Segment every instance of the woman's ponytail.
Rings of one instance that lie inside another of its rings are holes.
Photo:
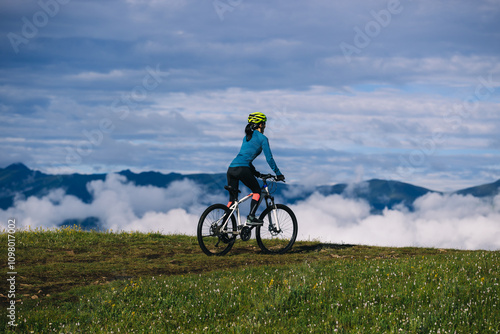
[[[250,141],[253,135],[254,128],[252,123],[250,123],[246,125],[245,130],[246,136],[246,140],[247,142]]]

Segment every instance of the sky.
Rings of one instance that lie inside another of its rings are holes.
[[[361,181],[376,178],[403,181],[443,192],[498,181],[500,162],[500,0],[375,0],[371,1],[223,0],[98,0],[45,0],[33,1],[3,0],[0,6],[0,168],[18,162],[47,173],[105,173],[123,170],[192,173],[224,173],[239,150],[249,112],[262,111],[269,117],[266,131],[276,162],[289,183],[326,184]],[[262,156],[254,163],[261,172],[271,171]]]

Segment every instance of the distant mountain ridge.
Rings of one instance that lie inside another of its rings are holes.
[[[373,213],[379,213],[385,208],[392,208],[397,205],[403,205],[412,210],[415,199],[430,192],[441,193],[429,189],[398,181],[373,179],[355,184],[342,184],[318,186],[312,189],[307,189],[299,185],[276,184],[274,195],[284,202],[291,204],[306,199],[315,192],[326,196],[336,194],[346,197],[364,199],[370,204]],[[92,196],[86,187],[89,182],[97,180],[105,180],[107,174],[74,174],[52,175],[33,170],[21,163],[16,163],[0,169],[0,209],[5,210],[14,205],[15,197],[27,198],[31,196],[41,197],[48,194],[52,190],[62,188],[66,194],[75,196],[88,204],[92,201]],[[191,174],[185,175],[177,173],[164,174],[159,172],[147,172],[135,173],[129,170],[125,170],[117,173],[124,176],[128,181],[138,186],[150,186],[166,188],[173,182],[188,179],[198,184],[206,191],[213,193],[224,193],[223,187],[226,183],[226,175],[221,173],[217,174]],[[500,180],[493,183],[476,186],[453,192],[455,194],[482,197],[494,196],[500,193]]]
[[[454,193],[461,195],[471,195],[475,197],[487,197],[494,196],[500,193],[500,179],[495,182],[478,186],[472,187],[457,191]]]
[[[26,198],[33,196],[41,197],[47,194],[52,190],[62,188],[67,195],[73,195],[87,203],[92,202],[92,197],[87,188],[89,182],[98,180],[105,181],[107,174],[65,174],[57,175],[45,174],[41,172],[32,170],[21,163],[17,163],[0,170],[0,209],[5,210],[13,205],[16,196],[20,196]],[[173,182],[188,179],[193,181],[207,188],[207,190],[222,189],[226,181],[226,174],[202,174],[184,175],[176,173],[163,174],[158,172],[148,172],[134,173],[129,170],[125,170],[117,173],[126,177],[128,181],[133,183],[138,186],[151,186],[165,188]]]

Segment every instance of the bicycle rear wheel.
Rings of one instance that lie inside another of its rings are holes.
[[[237,230],[237,226],[234,214],[229,217],[231,212],[224,204],[214,204],[207,208],[203,213],[200,218],[197,229],[197,235],[199,246],[206,255],[224,255],[228,253],[235,242],[236,236],[233,232]],[[230,219],[224,232],[221,228],[228,218]]]
[[[277,204],[275,208],[269,207],[263,211],[260,217],[263,221],[263,225],[256,228],[256,237],[258,245],[264,253],[273,254],[282,254],[291,249],[296,239],[298,231],[298,226],[296,217],[292,210],[288,207],[282,204]],[[278,227],[277,222],[279,222],[279,230]]]

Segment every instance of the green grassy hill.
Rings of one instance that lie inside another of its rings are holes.
[[[207,257],[200,251],[195,238],[187,236],[133,233],[89,232],[69,228],[58,230],[16,231],[16,327],[9,326],[7,316],[1,313],[0,328],[6,332],[27,333],[304,333],[500,333],[500,299],[499,252],[411,248],[390,248],[298,242],[289,254],[278,256],[262,255],[254,241],[237,243],[226,257]],[[0,234],[3,272],[7,272],[7,236],[5,232]],[[4,311],[10,301],[7,295],[8,288],[2,278],[1,307]]]

